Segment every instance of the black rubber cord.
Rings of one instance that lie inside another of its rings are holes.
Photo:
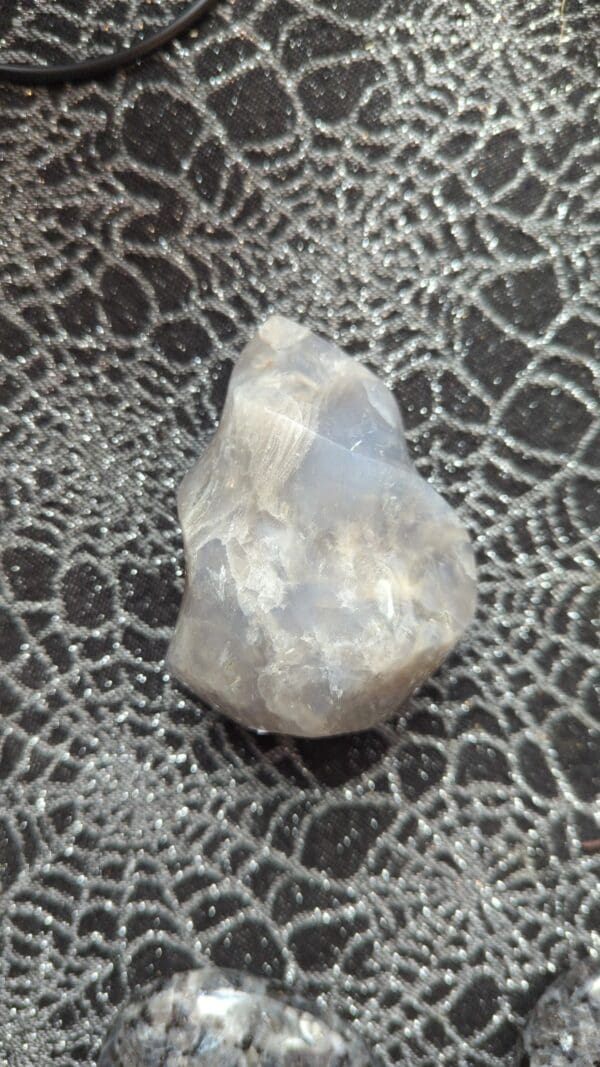
[[[102,55],[70,63],[48,66],[21,64],[0,64],[0,81],[28,85],[50,85],[99,78],[131,64],[171,41],[175,37],[187,30],[215,4],[216,0],[194,0],[179,16],[162,29],[133,46],[108,55]]]

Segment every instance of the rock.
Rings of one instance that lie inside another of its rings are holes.
[[[100,1055],[98,1067],[241,1067],[367,1067],[371,1059],[359,1040],[345,1033],[338,1022],[329,1023],[306,1009],[273,995],[266,983],[260,979],[212,968],[181,973],[153,987],[126,1006],[110,1029]]]
[[[600,1062],[600,961],[584,960],[568,971],[546,990],[533,1011],[524,1033],[523,1043],[529,1058],[530,1067],[596,1067]]]
[[[468,535],[452,508],[419,476],[408,454],[400,414],[392,394],[369,370],[302,326],[274,315],[245,348],[232,375],[220,426],[211,443],[180,485],[178,504],[185,545],[187,578],[183,604],[167,660],[172,673],[214,707],[252,729],[315,737],[366,729],[389,716],[444,659],[473,617],[476,597],[474,558]]]

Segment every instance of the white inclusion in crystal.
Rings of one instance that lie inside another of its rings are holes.
[[[186,590],[167,662],[172,673],[214,707],[249,728],[314,738],[364,729],[390,716],[448,654],[472,619],[476,601],[474,556],[467,532],[450,506],[419,476],[409,456],[397,403],[384,384],[361,364],[299,324],[274,315],[245,348],[232,375],[220,426],[211,443],[180,485],[178,504],[186,552]]]
[[[524,1030],[523,1043],[531,1067],[593,1067],[600,1062],[600,963],[592,958],[580,961],[564,973],[545,990],[535,1007]]]

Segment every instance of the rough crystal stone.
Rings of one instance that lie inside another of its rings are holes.
[[[99,1067],[213,1067],[367,1067],[371,1059],[360,1042],[346,1033],[338,1022],[328,1022],[304,1008],[274,995],[263,980],[210,967],[178,974],[148,991],[125,1007],[110,1029],[99,1059]]]
[[[563,975],[546,990],[533,1011],[524,1033],[524,1045],[529,1058],[530,1067],[596,1067],[600,1062],[600,961],[584,960]]]
[[[468,535],[452,508],[419,476],[408,454],[400,413],[392,394],[367,368],[303,326],[274,315],[245,348],[232,375],[220,426],[213,440],[180,485],[178,504],[186,552],[187,588],[167,659],[172,672],[209,703],[239,722],[254,729],[312,737],[362,730],[390,716],[412,691],[443,661],[473,617],[476,595],[474,560]]]

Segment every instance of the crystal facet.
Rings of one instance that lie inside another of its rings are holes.
[[[187,588],[167,661],[173,673],[212,705],[239,722],[257,730],[315,737],[365,729],[389,716],[444,659],[473,617],[476,595],[474,559],[468,535],[452,508],[419,476],[408,454],[400,413],[392,394],[368,369],[301,325],[274,315],[245,348],[232,375],[220,426],[211,443],[180,485],[178,503],[186,550]]]
[[[593,1067],[600,1063],[600,961],[585,960],[573,967],[552,984],[541,997],[531,1016],[524,1033],[524,1046],[529,1058],[530,1067]]]
[[[368,1067],[371,1061],[362,1044],[355,1038],[347,1034],[337,1021],[329,1023],[305,1008],[275,996],[263,980],[210,967],[178,974],[147,992],[126,1006],[111,1028],[101,1051],[98,1067],[243,1067]]]

